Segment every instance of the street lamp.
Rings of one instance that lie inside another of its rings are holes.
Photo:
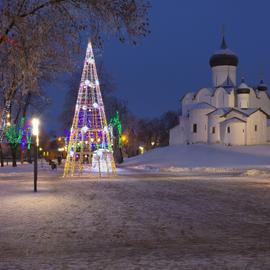
[[[37,176],[38,168],[37,163],[38,155],[39,137],[39,126],[40,122],[38,118],[33,118],[32,121],[32,133],[35,139],[34,144],[34,192],[37,192]]]

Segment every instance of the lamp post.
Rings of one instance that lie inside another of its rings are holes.
[[[34,137],[35,141],[34,139],[34,192],[37,192],[37,178],[38,168],[37,163],[38,159],[38,155],[39,137],[39,126],[40,122],[38,118],[33,118],[32,121],[32,133]]]

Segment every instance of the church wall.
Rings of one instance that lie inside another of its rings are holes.
[[[195,103],[199,103],[204,102],[211,104],[211,96],[212,94],[210,90],[206,88],[201,88],[203,89],[200,89],[196,95],[195,99]]]
[[[270,126],[267,126],[267,142],[270,142]]]
[[[257,102],[257,106],[256,107],[260,108],[266,112],[266,113],[270,115],[270,101],[266,92],[260,91],[259,94],[259,98]]]
[[[221,139],[220,138],[220,122],[224,121],[224,119],[222,116],[221,118],[219,114],[210,114],[208,118],[208,143],[220,143]]]
[[[245,94],[241,93],[242,94],[238,94],[237,97],[237,107],[241,109],[246,109],[250,107],[249,101],[250,102],[249,94]]]
[[[249,107],[252,108],[259,108],[260,106],[260,98],[258,98],[254,90],[252,88],[249,95]]]
[[[217,87],[223,84],[226,80],[228,75],[232,82],[236,85],[236,67],[234,66],[215,66],[217,67],[212,67],[212,78],[213,84],[216,88]]]
[[[267,139],[267,118],[265,114],[260,111],[258,111],[248,117],[247,120],[247,145],[260,144],[262,144],[266,143]]]
[[[212,103],[211,105],[215,106],[217,108],[225,107],[229,107],[229,95],[224,88],[219,88],[215,90],[214,95],[212,98]]]
[[[182,126],[178,125],[177,126],[171,129],[169,135],[169,145],[173,145],[182,144],[184,143],[184,135],[182,130],[181,132],[181,127]]]
[[[221,138],[222,142],[226,145],[245,145],[245,141],[246,141],[245,137],[246,127],[245,129],[246,123],[240,121],[238,122],[233,122],[227,121],[222,123],[221,124],[220,130],[221,134]],[[228,126],[230,129],[230,134],[228,131]]]
[[[236,96],[235,95],[235,91],[231,91],[229,95],[228,96],[228,107],[235,107],[236,101],[235,102]]]
[[[188,112],[193,104],[195,103],[194,98],[194,94],[192,93],[187,93],[183,99],[182,102],[182,115],[185,116],[189,113]]]
[[[214,109],[208,108],[206,109],[199,109],[191,111],[189,121],[189,130],[190,134],[189,139],[190,137],[190,143],[207,143],[208,139],[208,118],[207,113],[211,112]],[[195,133],[194,129],[197,129]],[[195,127],[194,125],[196,125],[196,128]]]
[[[169,145],[183,144],[187,144],[188,140],[189,132],[189,118],[181,116],[179,118],[179,125],[178,125],[170,130],[169,137]]]

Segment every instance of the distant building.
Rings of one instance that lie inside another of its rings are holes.
[[[270,138],[270,122],[268,127],[268,121],[270,113],[270,100],[267,92],[267,88],[262,79],[257,87],[253,88],[247,85],[243,79],[238,87],[236,74],[238,62],[238,57],[227,46],[223,36],[221,47],[217,52],[212,55],[209,62],[212,72],[213,88],[202,88],[196,93],[188,92],[181,100],[182,113],[179,118],[179,125],[170,130],[170,145],[196,143],[219,143],[227,145],[242,145],[265,144]]]

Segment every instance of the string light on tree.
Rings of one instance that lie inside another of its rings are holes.
[[[100,89],[100,85],[97,74],[95,60],[91,43],[89,40],[87,49],[77,101],[67,149],[67,157],[64,170],[64,177],[69,176],[81,175],[97,173],[101,176],[102,173],[109,175],[115,174],[115,164],[112,150],[110,133],[109,131],[105,114],[105,110]]]

